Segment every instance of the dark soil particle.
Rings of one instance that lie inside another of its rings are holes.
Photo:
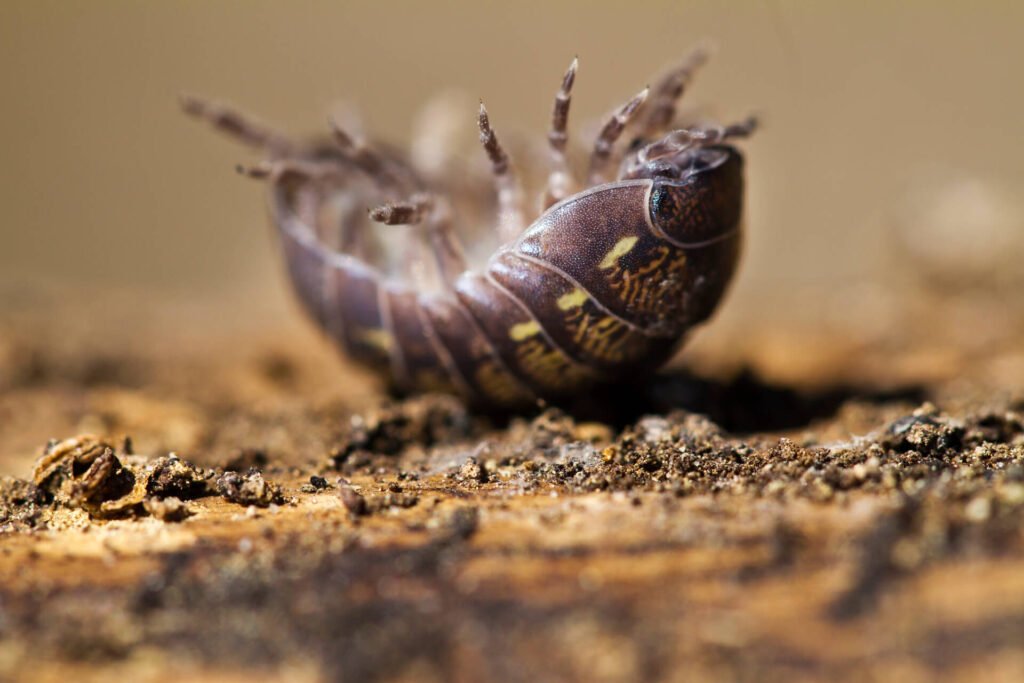
[[[300,490],[305,493],[315,493],[330,488],[330,485],[325,478],[317,475],[311,475],[309,479],[308,483],[302,485]]]
[[[347,482],[343,481],[339,481],[339,497],[345,508],[353,515],[360,516],[368,513],[368,506],[365,498],[360,494]]]
[[[353,459],[361,461],[372,455],[395,456],[411,446],[428,446],[468,437],[480,428],[480,420],[472,417],[463,404],[455,398],[446,396],[425,396],[411,399],[402,403],[388,404],[362,415],[351,416],[348,427],[333,448],[329,456],[336,466],[347,465]]]
[[[284,497],[278,485],[268,482],[257,469],[252,469],[244,475],[232,471],[226,472],[216,479],[216,489],[224,499],[230,502],[245,506],[267,507],[273,504],[279,504],[284,502]]]
[[[175,497],[184,500],[192,499],[212,494],[210,475],[194,465],[173,455],[157,459],[151,466],[151,472],[146,491],[151,495],[158,498]]]
[[[42,512],[48,501],[49,497],[46,492],[30,482],[10,477],[0,477],[0,532],[26,531],[43,526]]]

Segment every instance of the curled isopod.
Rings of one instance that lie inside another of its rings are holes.
[[[569,160],[567,122],[577,63],[574,59],[557,92],[548,140],[550,163],[537,217],[529,219],[519,174],[495,133],[483,103],[479,111],[480,138],[491,167],[493,183],[484,189],[463,174],[445,178],[416,167],[397,151],[370,144],[333,122],[330,142],[298,142],[222,106],[192,97],[183,98],[183,108],[267,155],[263,162],[242,171],[269,181],[272,213],[290,277],[301,303],[321,328],[352,358],[381,371],[397,392],[447,391],[483,407],[515,410],[544,399],[559,400],[598,385],[655,372],[679,347],[690,329],[712,315],[728,285],[740,254],[744,159],[732,143],[755,130],[753,118],[736,124],[674,127],[678,99],[707,55],[699,49],[609,116],[594,141],[583,184]],[[485,263],[475,269],[466,262],[479,248],[482,221],[500,242]],[[623,151],[617,143],[626,132],[632,142]]]

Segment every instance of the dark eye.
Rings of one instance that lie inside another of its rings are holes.
[[[673,220],[679,212],[678,203],[666,186],[658,184],[655,187],[651,195],[649,208],[652,220],[656,225]]]

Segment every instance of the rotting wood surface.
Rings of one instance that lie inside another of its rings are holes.
[[[1018,393],[1021,362],[1010,332],[983,357],[910,343],[844,353],[843,338],[807,340],[807,332],[762,345],[813,382],[770,382],[758,372],[679,372],[586,404],[501,422],[469,414],[455,400],[433,396],[379,404],[372,383],[307,342],[272,340],[239,355],[234,340],[187,354],[142,332],[128,342],[84,332],[62,347],[44,325],[19,327],[0,350],[3,484],[0,508],[0,672],[13,679],[244,680],[248,679],[377,681],[486,680],[1020,680],[1024,675],[1024,405]],[[954,378],[932,379],[920,368],[954,357],[960,365]],[[827,347],[831,364],[806,349]]]

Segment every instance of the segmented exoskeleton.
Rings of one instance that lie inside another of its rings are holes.
[[[722,297],[736,266],[741,244],[742,157],[729,141],[752,133],[754,119],[730,126],[698,125],[671,130],[679,97],[707,55],[700,49],[609,116],[594,142],[584,189],[578,191],[567,155],[567,119],[577,63],[574,59],[557,93],[548,141],[551,166],[538,217],[527,227],[522,186],[480,103],[479,136],[491,165],[500,245],[482,270],[468,270],[463,247],[470,217],[456,227],[458,200],[451,183],[415,167],[401,155],[366,143],[332,121],[332,142],[303,144],[255,123],[228,108],[191,97],[183,98],[183,108],[267,154],[267,160],[242,172],[270,180],[272,211],[289,273],[301,302],[314,319],[351,357],[385,372],[396,391],[449,390],[483,406],[514,409],[534,403],[538,398],[558,399],[598,384],[654,371],[679,347],[689,329],[708,318]],[[375,242],[371,223],[419,226],[406,234],[398,257]],[[615,180],[606,181],[616,162],[616,142],[628,130],[634,140],[619,162]]]

